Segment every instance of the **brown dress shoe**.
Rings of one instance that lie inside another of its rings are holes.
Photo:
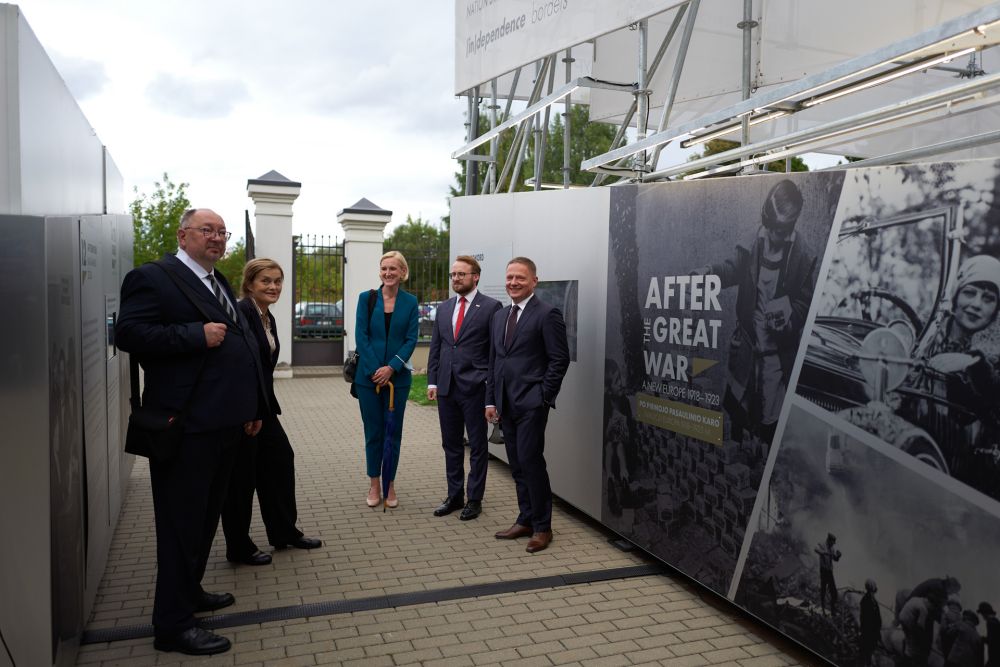
[[[509,529],[495,533],[495,539],[515,539],[521,537],[532,535],[533,530],[529,527],[514,523]]]
[[[534,553],[546,549],[552,541],[553,535],[551,531],[544,531],[542,532],[537,532],[533,534],[527,544],[526,551],[529,553]]]

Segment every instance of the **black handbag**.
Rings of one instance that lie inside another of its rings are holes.
[[[132,381],[132,411],[129,417],[124,452],[162,462],[173,458],[178,451],[184,434],[185,410],[173,412],[147,406],[143,406],[139,403],[138,374],[138,364],[132,356],[130,360]]]
[[[355,381],[355,377],[359,361],[359,354],[357,350],[353,350],[344,362],[343,369],[343,374],[345,381],[353,385]],[[376,289],[369,290],[368,305],[368,317],[369,327],[372,314],[374,310]]]
[[[141,406],[141,395],[139,389],[139,364],[134,355],[130,355],[130,385],[131,393],[130,402],[132,409],[128,422],[124,452],[162,462],[169,460],[177,454],[184,435],[185,418],[190,401],[199,382],[207,359],[207,353],[203,358],[191,390],[182,408],[178,411],[171,411],[149,406]],[[184,284],[166,265],[159,261],[153,263],[160,267],[182,291],[208,322],[213,320],[200,305],[188,285]]]

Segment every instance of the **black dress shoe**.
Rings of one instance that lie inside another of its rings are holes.
[[[230,593],[216,593],[202,592],[200,597],[197,603],[195,611],[200,612],[213,611],[227,607],[235,604],[235,597]]]
[[[225,652],[231,648],[230,640],[198,627],[192,627],[175,636],[162,638],[158,637],[154,639],[154,649],[161,651],[175,651],[190,655],[211,655]]]
[[[457,510],[462,509],[464,505],[463,498],[460,496],[451,496],[442,501],[441,505],[434,510],[433,515],[438,517],[445,516]]]
[[[474,500],[470,500],[463,509],[460,515],[460,520],[466,521],[474,519],[478,517],[482,511],[481,501]]]
[[[282,545],[274,545],[277,550],[282,550],[288,547],[291,547],[299,549],[314,549],[322,546],[322,541],[317,538],[312,538],[303,536]]]
[[[227,556],[227,560],[232,563],[242,564],[254,566],[261,566],[270,564],[272,561],[272,555],[259,551],[259,550],[248,556],[240,558]]]

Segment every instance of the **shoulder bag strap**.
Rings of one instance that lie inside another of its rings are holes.
[[[376,294],[377,290],[373,289],[370,289],[367,307],[368,315],[368,321],[369,336],[370,334],[370,322],[375,306]]]
[[[213,319],[200,304],[199,300],[190,287],[179,278],[173,269],[168,266],[161,260],[150,262],[157,266],[166,273],[166,274],[177,286],[185,295],[188,299],[202,315],[206,322],[212,322]]]

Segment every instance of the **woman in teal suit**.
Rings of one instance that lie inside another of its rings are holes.
[[[367,473],[371,481],[366,503],[370,508],[381,503],[381,476],[385,431],[385,419],[389,402],[388,382],[394,385],[394,426],[391,438],[393,453],[387,475],[389,482],[385,503],[390,509],[398,506],[394,483],[399,457],[404,412],[411,384],[411,365],[409,361],[418,340],[418,303],[416,297],[400,288],[400,284],[408,278],[408,265],[403,255],[397,251],[389,251],[381,257],[379,273],[382,284],[380,289],[361,293],[358,300],[355,331],[356,350],[360,353],[355,383],[363,421],[366,446]],[[369,309],[369,299],[375,297],[374,307]]]

